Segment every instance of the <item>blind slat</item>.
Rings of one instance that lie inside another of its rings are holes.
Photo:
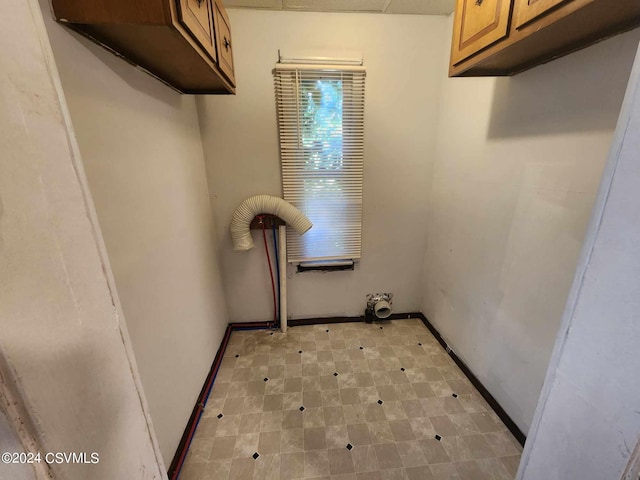
[[[354,259],[361,258],[364,108],[365,69],[334,66],[287,68],[280,66],[274,72],[274,80],[278,118],[284,198],[307,215],[315,226],[302,236],[289,229],[287,233],[288,262]]]

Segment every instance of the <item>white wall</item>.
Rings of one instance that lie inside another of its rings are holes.
[[[23,452],[24,450],[20,441],[8,419],[6,413],[0,405],[0,452]],[[0,462],[0,478],[9,478],[13,480],[36,480],[35,472],[33,466],[29,464],[16,464]]]
[[[620,478],[632,452],[640,440],[640,385],[637,380],[640,369],[640,358],[638,347],[640,343],[640,228],[640,169],[637,161],[640,148],[640,53],[636,58],[634,70],[589,229],[557,341],[528,444],[523,457],[518,478],[527,479],[569,480],[574,479],[607,480]]]
[[[294,51],[318,49],[338,55],[358,50],[363,53],[367,70],[365,118],[365,155],[363,257],[355,272],[296,274],[289,270],[289,314],[294,318],[363,314],[366,292],[389,291],[395,293],[395,311],[414,311],[420,309],[421,295],[420,281],[425,235],[425,221],[432,162],[429,153],[433,147],[441,70],[436,68],[447,40],[445,36],[446,17],[258,11],[229,9],[233,31],[238,88],[236,96],[199,98],[198,103],[208,176],[221,251],[221,264],[231,321],[270,320],[272,315],[271,290],[263,245],[249,252],[233,253],[228,228],[233,211],[245,198],[260,193],[282,196],[276,116],[272,73],[279,49]]]
[[[524,432],[529,428],[571,282],[624,93],[640,32],[635,30],[511,78],[467,78],[443,80],[438,127],[424,271],[425,281],[423,311]],[[443,58],[438,70],[444,77],[447,58]]]
[[[71,126],[38,1],[0,2],[0,16],[5,23],[0,33],[0,99],[0,393],[4,410],[9,381],[16,400],[9,407],[28,411],[42,452],[97,452],[101,458],[98,464],[52,464],[53,478],[69,480],[166,479],[163,463],[154,444],[153,427],[148,420],[146,404],[103,244]],[[27,418],[18,426],[12,414],[12,430],[20,434]],[[19,466],[4,479],[17,479],[23,473]]]
[[[216,256],[216,242],[194,97],[182,96],[99,47],[52,21],[47,10],[47,25],[103,234],[164,459],[167,464],[171,461],[228,323]]]

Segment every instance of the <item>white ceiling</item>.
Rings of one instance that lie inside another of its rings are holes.
[[[453,12],[455,0],[223,0],[225,7],[282,10],[307,11],[330,12],[356,12],[402,14],[447,15]]]

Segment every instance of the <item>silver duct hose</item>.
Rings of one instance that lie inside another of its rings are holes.
[[[296,208],[281,198],[268,195],[257,195],[248,198],[238,206],[233,215],[230,229],[232,238],[233,248],[237,251],[244,251],[249,250],[255,246],[250,231],[250,225],[255,216],[264,213],[272,214],[277,216],[286,222],[287,226],[293,228],[297,233],[301,235],[308,231],[313,225],[306,216]]]

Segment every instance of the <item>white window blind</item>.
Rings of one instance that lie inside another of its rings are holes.
[[[302,237],[289,230],[287,236],[288,262],[359,259],[361,254],[364,108],[365,76],[364,67],[278,64],[274,72],[279,131],[284,199],[305,213],[313,223],[313,228]]]

